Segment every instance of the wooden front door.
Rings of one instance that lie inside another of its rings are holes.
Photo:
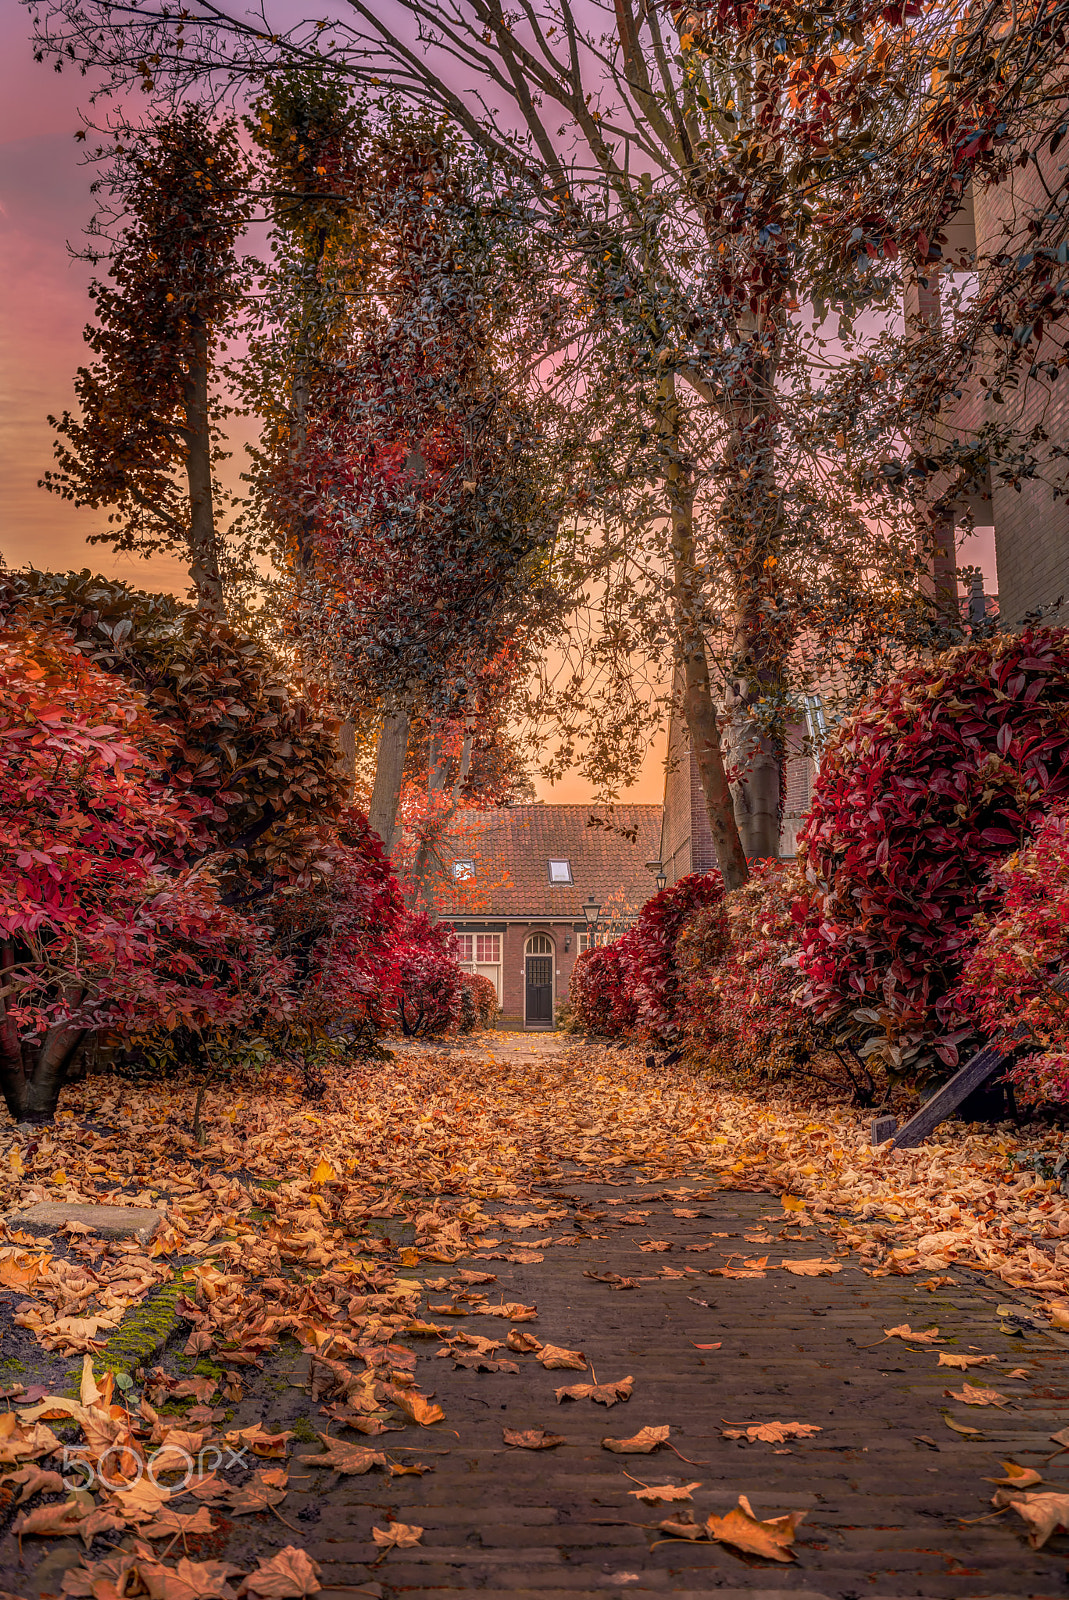
[[[527,1025],[553,1025],[553,998],[554,984],[552,943],[546,935],[534,935],[528,942],[525,964],[526,981],[525,1020]]]

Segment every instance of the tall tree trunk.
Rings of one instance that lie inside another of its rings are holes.
[[[717,863],[728,890],[742,886],[750,875],[737,823],[724,761],[715,700],[712,693],[705,640],[701,622],[702,601],[697,566],[693,521],[694,485],[682,453],[681,420],[674,375],[667,376],[659,388],[658,427],[668,459],[665,480],[670,509],[673,570],[673,592],[678,654],[683,669],[684,713],[701,784]]]
[[[369,825],[381,837],[386,855],[391,856],[394,846],[398,805],[408,744],[412,708],[407,704],[386,714],[378,744],[374,786],[368,815]]]
[[[14,1052],[6,1038],[0,1052],[0,1086],[10,1114],[16,1122],[47,1123],[54,1120],[60,1095],[72,1061],[86,1034],[83,1028],[58,1026],[48,1031],[39,1047],[22,1045]]]
[[[214,512],[212,469],[212,446],[208,386],[209,354],[207,328],[198,320],[193,331],[190,365],[185,384],[185,407],[188,436],[187,469],[190,510],[190,570],[200,609],[224,615],[224,604]]]

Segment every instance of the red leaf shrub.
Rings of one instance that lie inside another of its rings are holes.
[[[609,945],[591,948],[579,954],[573,967],[569,985],[569,1002],[575,1029],[598,1035],[614,1037],[633,1029],[637,1021],[637,1010],[625,969],[625,948],[632,939],[634,930],[630,931]]]
[[[817,916],[802,940],[808,1004],[844,1038],[850,1030],[863,1055],[881,1060],[892,1073],[926,1063],[934,1053],[950,1066],[957,1063],[957,1045],[973,1032],[974,1021],[962,1013],[956,991],[977,912],[991,910],[1000,894],[989,869],[1033,837],[1056,799],[1069,793],[1069,637],[1065,630],[1039,628],[956,649],[888,684],[845,722],[824,753],[800,855],[817,898]]]
[[[761,1065],[771,1073],[808,1059],[817,1045],[796,998],[802,982],[796,966],[809,897],[804,879],[794,863],[766,859],[755,863],[748,883],[693,914],[679,934],[675,953],[680,985],[676,1019],[689,1046],[703,1060],[720,1069]]]
[[[1069,969],[1069,819],[1063,809],[1042,825],[1031,844],[997,867],[991,878],[1001,897],[997,909],[977,917],[973,925],[976,944],[965,963],[956,999],[961,1010],[975,1015],[987,1036],[1011,1035],[1020,1024],[1027,1028],[1036,1048],[1006,1075],[1019,1088],[1025,1101],[1069,1101],[1069,999],[1052,988],[1051,981],[1060,969]]]
[[[299,891],[275,896],[270,906],[277,947],[291,962],[294,971],[290,983],[292,1021],[310,1037],[337,1031],[369,1034],[383,1030],[394,1016],[400,981],[396,942],[402,915],[399,889],[379,839],[362,813],[352,808],[343,814],[336,833],[322,829],[315,851],[323,874]]]
[[[397,1019],[405,1036],[442,1034],[453,1030],[460,1020],[463,973],[456,958],[455,936],[448,924],[431,922],[426,915],[409,913],[404,916],[399,928],[396,950],[398,973]]]
[[[620,942],[623,978],[633,994],[638,1026],[645,1034],[664,1039],[674,1037],[678,1030],[677,1013],[679,977],[676,961],[676,943],[683,926],[698,910],[719,904],[725,892],[721,874],[715,870],[705,875],[690,874],[656,894],[644,905],[633,930]]]
[[[73,1054],[87,1031],[108,1027],[191,1029],[234,1022],[250,1011],[283,1010],[289,967],[271,954],[266,929],[219,902],[211,857],[190,868],[183,861],[200,824],[201,801],[178,796],[164,783],[162,763],[170,741],[148,718],[142,704],[119,680],[86,663],[65,637],[38,629],[0,633],[0,961],[5,981],[0,1001],[0,1083],[13,1116],[32,1118],[51,1116]]]
[[[462,973],[461,982],[459,1032],[466,1034],[493,1028],[498,1012],[497,989],[491,980],[480,974]]]

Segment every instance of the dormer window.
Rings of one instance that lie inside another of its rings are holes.
[[[550,884],[571,885],[573,881],[570,863],[568,859],[550,859],[548,865]]]

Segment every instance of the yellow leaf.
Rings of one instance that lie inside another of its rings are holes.
[[[321,1157],[318,1163],[311,1173],[311,1180],[313,1184],[323,1184],[337,1181],[338,1174],[329,1161]]]
[[[601,1439],[602,1447],[615,1453],[649,1453],[668,1441],[670,1430],[669,1425],[643,1427],[637,1434],[628,1438],[618,1439],[608,1437]]]

